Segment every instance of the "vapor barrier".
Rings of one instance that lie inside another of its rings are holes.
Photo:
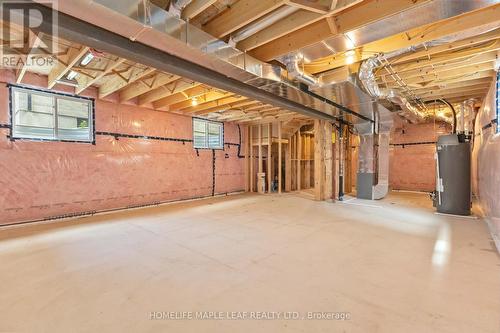
[[[480,110],[476,117],[474,142],[472,160],[472,176],[473,192],[475,193],[479,207],[489,223],[492,234],[498,249],[500,249],[500,174],[500,134],[496,133],[497,121],[495,102],[496,86],[494,81],[491,86]]]
[[[224,150],[194,149],[192,142],[192,118],[185,116],[99,100],[95,101],[95,120],[96,144],[42,141],[16,140],[10,139],[9,99],[7,86],[1,83],[0,88],[0,193],[0,224],[88,214],[98,211],[146,205],[169,201],[202,197],[244,190],[244,161],[239,154],[240,136],[245,138],[236,124],[224,124]],[[11,78],[2,75],[3,82]]]

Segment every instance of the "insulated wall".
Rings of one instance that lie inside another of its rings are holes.
[[[500,249],[500,134],[497,133],[495,120],[497,119],[495,103],[496,95],[495,81],[491,86],[480,110],[476,117],[474,142],[472,158],[472,177],[473,191],[477,198],[478,205],[490,224],[490,228],[498,249]]]
[[[224,128],[224,150],[194,149],[192,145],[192,117],[116,103],[117,96],[111,96],[105,100],[95,100],[95,118],[96,144],[20,140],[12,141],[8,138],[9,128],[0,128],[0,224],[76,215],[97,211],[144,205],[174,200],[186,199],[244,190],[244,158],[238,155],[241,138],[245,137],[242,129],[235,124],[225,123]],[[0,123],[5,127],[9,125],[9,96],[7,83],[14,82],[14,73],[0,70]],[[27,74],[23,82],[40,87],[47,87],[47,81],[45,76]],[[140,137],[114,137],[100,132],[126,134]],[[95,90],[89,90],[89,97],[95,97]],[[169,139],[185,139],[189,141],[183,142]],[[67,91],[66,87],[57,87]],[[139,138],[144,136],[157,138]]]

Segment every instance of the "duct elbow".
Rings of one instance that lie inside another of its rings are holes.
[[[321,85],[321,79],[314,76],[306,73],[300,68],[299,63],[299,57],[296,55],[291,55],[284,58],[284,62],[286,66],[288,74],[290,78],[301,82],[309,86],[317,86]]]

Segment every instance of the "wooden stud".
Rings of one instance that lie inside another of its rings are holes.
[[[258,125],[258,172],[261,173],[263,172],[263,165],[262,146],[262,129],[263,125]]]
[[[282,192],[282,122],[278,120],[277,124],[278,136],[278,193],[281,194]]]
[[[254,169],[254,156],[253,151],[254,153],[253,140],[253,126],[249,126],[249,139],[248,143],[250,155],[249,157],[250,161],[250,192],[254,192],[255,191],[254,182],[255,178]]]
[[[324,165],[325,170],[324,185],[324,199],[328,200],[333,198],[333,154],[332,147],[333,149],[332,137],[333,127],[330,122],[324,121],[324,161],[325,167]]]
[[[325,190],[324,191],[325,181],[325,151],[324,126],[325,120],[315,120],[314,123],[314,186],[315,200],[321,201],[324,200],[324,196]]]
[[[250,147],[251,149],[250,136],[250,126],[247,126],[246,128],[244,144],[245,164],[244,168],[245,170],[245,190],[246,192],[250,192],[250,172],[249,163],[252,161],[249,159]]]
[[[272,123],[268,123],[268,140],[267,147],[268,145],[267,164],[267,171],[268,189],[268,193],[271,193],[272,181]]]
[[[297,148],[297,191],[300,191],[301,189],[301,175],[302,147],[302,140],[300,130],[300,128],[297,132],[297,144],[296,142]]]

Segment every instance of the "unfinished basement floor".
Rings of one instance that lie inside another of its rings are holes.
[[[241,195],[190,202],[84,218],[76,220],[0,230],[0,332],[283,332],[498,332],[500,328],[500,261],[484,221],[435,215],[426,194],[393,193],[383,201],[369,202],[354,199],[345,203],[317,202],[291,194],[279,195]],[[175,312],[180,316],[180,311],[224,311],[236,312],[289,311],[306,317],[308,312],[348,312],[350,320],[186,320],[150,319],[151,312]]]

